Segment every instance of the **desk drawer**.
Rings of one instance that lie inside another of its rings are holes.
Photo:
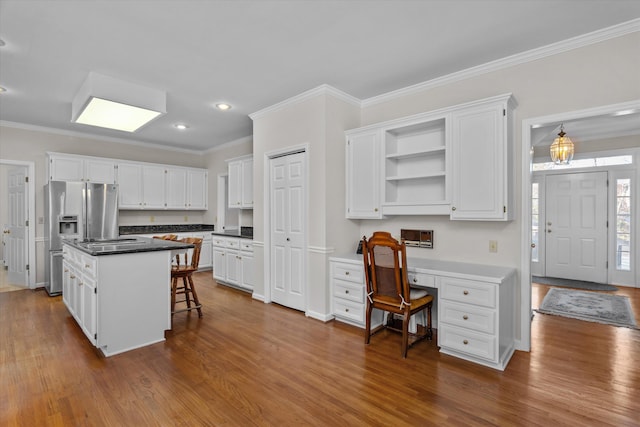
[[[461,304],[445,300],[441,300],[439,308],[440,317],[438,321],[445,323],[489,334],[495,334],[496,330],[496,314],[495,310]]]
[[[347,282],[340,280],[335,280],[334,285],[334,297],[359,303],[364,303],[364,287],[361,285],[357,285],[351,282]]]
[[[421,287],[435,287],[435,276],[430,274],[422,273],[416,273],[408,272],[407,275],[410,286]]]
[[[365,308],[364,304],[360,304],[348,301],[343,300],[338,298],[334,298],[334,316],[342,318],[347,319],[360,324],[363,324],[365,319]]]
[[[359,284],[364,284],[364,267],[350,264],[346,264],[336,263],[334,266],[333,275],[333,279],[343,280]]]
[[[495,337],[482,334],[461,328],[458,328],[450,325],[442,324],[438,330],[438,344],[443,348],[448,348],[477,357],[491,361],[494,361],[496,357],[496,341]]]
[[[492,284],[456,278],[442,277],[441,279],[439,292],[442,299],[460,302],[468,304],[484,306],[490,308],[496,308],[496,287]]]

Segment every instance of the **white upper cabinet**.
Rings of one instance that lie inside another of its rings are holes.
[[[357,219],[377,219],[382,218],[380,187],[381,181],[381,139],[382,131],[378,129],[350,132],[346,132],[346,218]]]
[[[242,157],[227,160],[228,164],[228,208],[236,208],[253,209],[253,160],[252,156],[244,156]]]
[[[513,155],[512,126],[514,102],[510,95],[480,101],[474,105],[469,105],[453,112],[452,117],[452,168],[453,182],[451,208],[451,220],[488,220],[501,221],[512,220],[514,215],[513,200]]]
[[[102,183],[112,184],[115,183],[116,167],[116,163],[114,160],[81,156],[70,155],[55,153],[48,153],[48,179],[52,181],[76,181]]]
[[[507,94],[347,131],[346,170],[346,218],[377,219],[390,215],[450,215],[451,220],[477,220],[504,221],[513,219],[513,111],[516,102]]]
[[[206,170],[200,169],[187,169],[187,183],[186,187],[187,201],[187,209],[202,210],[206,210],[208,207],[208,174]]]
[[[188,204],[187,201],[187,194],[185,190],[187,189],[187,170],[183,168],[177,168],[168,167],[166,170],[166,209],[186,209]]]

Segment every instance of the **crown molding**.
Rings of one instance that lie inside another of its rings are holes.
[[[541,47],[516,54],[430,80],[363,100],[360,105],[365,108],[401,97],[470,78],[533,61],[604,41],[640,31],[640,18],[623,23]]]
[[[151,143],[120,138],[104,136],[76,131],[64,130],[61,129],[15,122],[0,120],[0,126],[1,126],[39,132],[43,132],[67,136],[90,139],[91,140],[111,142],[121,144],[137,146],[176,152],[201,155],[204,152],[199,150],[194,150]]]
[[[212,147],[207,149],[202,152],[205,154],[209,154],[216,151],[240,145],[246,143],[252,143],[253,139],[253,135],[249,135],[241,138]]]
[[[330,95],[343,101],[358,107],[362,106],[360,100],[327,84],[324,84],[317,87],[263,109],[248,115],[253,121],[265,115],[279,110],[284,108],[307,100],[322,95]]]

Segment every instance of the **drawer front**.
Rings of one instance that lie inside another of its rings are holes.
[[[492,308],[496,308],[496,285],[480,282],[470,280],[442,277],[440,284],[440,297],[443,299]]]
[[[457,303],[445,300],[441,300],[439,308],[439,323],[445,323],[489,334],[496,334],[496,314],[495,310],[480,307]]]
[[[239,249],[240,245],[239,239],[227,239],[226,242],[226,247],[232,249]]]
[[[468,330],[449,325],[441,324],[438,330],[438,337],[439,345],[443,348],[447,348],[473,356],[491,361],[495,361],[496,355],[496,341],[495,337],[481,334]]]
[[[362,324],[364,323],[365,308],[363,304],[360,304],[348,301],[343,300],[338,298],[334,298],[334,315],[338,317]]]
[[[364,275],[363,266],[357,266],[350,264],[343,264],[338,263],[334,264],[333,277],[335,279],[343,280],[351,282],[360,284],[364,284]]]
[[[225,247],[226,245],[226,239],[221,237],[213,236],[212,239],[212,245],[214,246]]]
[[[410,286],[421,287],[435,287],[435,276],[430,274],[422,273],[416,273],[408,272],[407,275]]]
[[[240,250],[244,252],[249,252],[253,253],[254,249],[253,248],[253,241],[251,240],[247,240],[243,239],[241,240],[240,241]]]
[[[91,257],[83,256],[81,260],[81,265],[83,273],[88,276],[92,278],[96,278],[97,268],[97,261],[95,258]]]
[[[347,282],[340,280],[335,280],[334,285],[334,297],[359,303],[364,303],[364,287],[360,285],[356,285],[351,282]]]

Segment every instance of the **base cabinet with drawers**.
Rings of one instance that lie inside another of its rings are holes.
[[[216,281],[246,290],[252,291],[254,286],[253,277],[253,242],[251,239],[213,235],[212,240],[213,266],[213,277]]]
[[[433,327],[437,329],[438,344],[440,352],[504,371],[515,349],[515,272],[513,268],[413,258],[409,258],[407,275],[412,287],[428,288],[435,298],[433,310]],[[362,255],[351,254],[343,256],[330,258],[330,280],[332,312],[337,320],[363,328],[365,324],[366,299]],[[382,320],[382,313],[374,311],[372,325],[379,325]]]

